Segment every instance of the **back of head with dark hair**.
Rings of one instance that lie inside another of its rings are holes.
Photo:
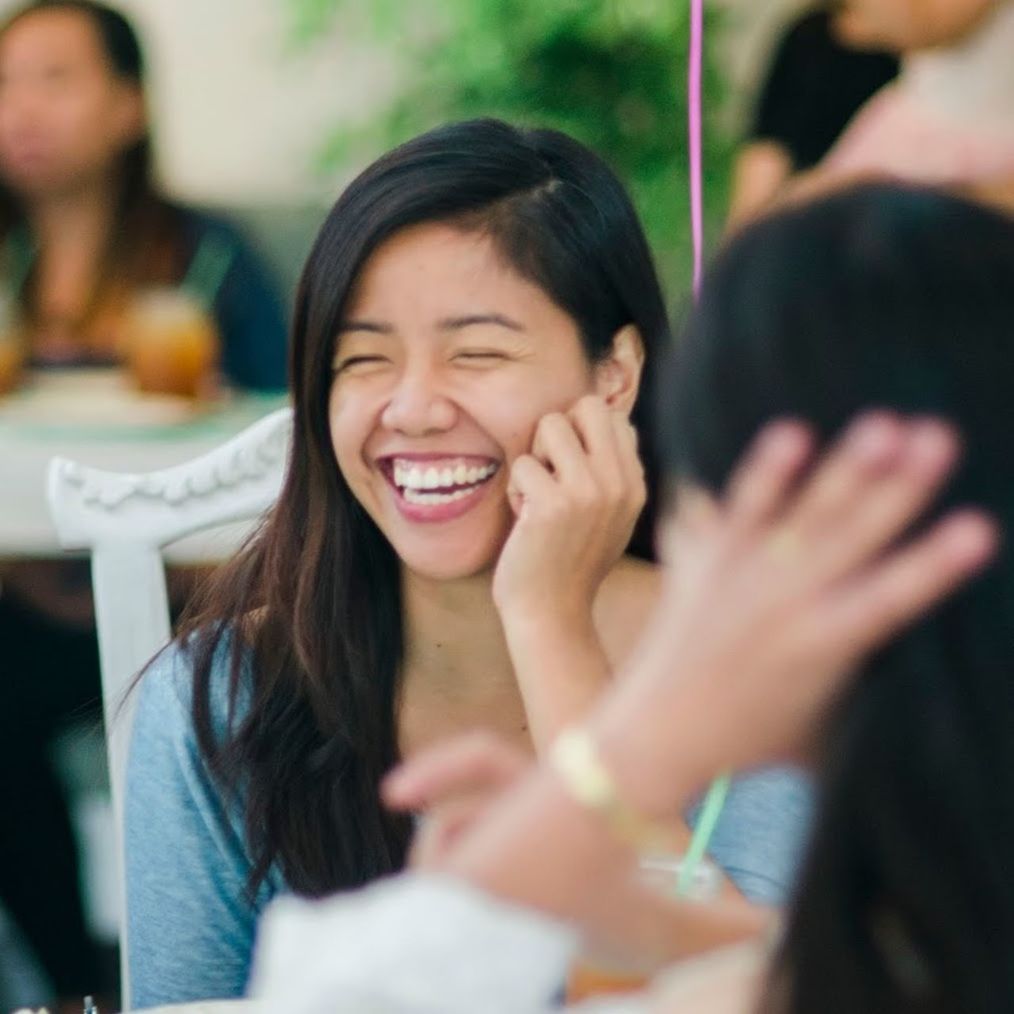
[[[1009,539],[995,567],[873,657],[828,720],[822,758],[820,815],[779,960],[768,1008],[781,1014],[899,1014],[903,1012],[996,1012],[1014,1010],[1014,881],[1009,868],[1014,840],[1014,563]],[[936,509],[975,502],[994,513],[1008,532],[1014,530],[1014,396],[1014,221],[969,203],[935,193],[880,186],[860,188],[760,223],[732,244],[716,264],[684,338],[664,401],[667,462],[676,472],[718,489],[737,458],[765,422],[788,415],[810,421],[826,441],[860,411],[871,407],[949,418],[963,435],[966,456]]]
[[[258,539],[219,577],[186,629],[196,633],[194,719],[202,750],[224,781],[244,785],[247,833],[256,862],[251,887],[277,862],[294,890],[311,895],[356,885],[401,865],[409,829],[405,820],[386,813],[379,803],[378,781],[397,758],[396,708],[404,643],[399,563],[393,550],[353,496],[337,466],[330,437],[328,410],[336,336],[354,285],[371,254],[399,231],[424,222],[446,223],[487,234],[507,263],[538,286],[575,320],[590,361],[606,356],[616,330],[634,323],[644,339],[647,371],[669,334],[666,313],[649,251],[631,202],[613,173],[591,151],[556,131],[517,129],[499,121],[483,120],[443,126],[409,142],[370,165],[340,196],[311,251],[297,295],[291,362],[295,423],[290,469],[278,504]],[[210,697],[214,651],[224,631],[246,632],[232,639],[233,699],[246,672],[252,674],[248,708],[222,741],[214,737]],[[649,398],[641,397],[633,410],[650,484],[656,466]],[[631,548],[648,556],[651,522],[650,504]]]

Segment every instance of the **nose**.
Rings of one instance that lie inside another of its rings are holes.
[[[452,428],[457,420],[458,411],[454,403],[440,388],[439,379],[432,370],[419,369],[402,375],[382,413],[381,421],[384,426],[407,436],[417,437],[444,432]]]

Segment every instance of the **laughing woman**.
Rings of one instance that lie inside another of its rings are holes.
[[[240,994],[246,983],[258,912],[279,891],[314,896],[360,884],[401,867],[412,824],[383,810],[377,784],[395,761],[462,730],[486,727],[535,752],[588,706],[636,641],[658,587],[647,544],[655,463],[641,382],[669,335],[663,300],[643,233],[624,189],[598,157],[564,135],[480,121],[437,129],[382,157],[347,188],[326,221],[304,271],[295,314],[291,371],[295,417],[291,462],[280,500],[248,547],[221,572],[182,634],[143,678],[129,770],[127,807],[128,935],[135,1005]],[[791,774],[771,771],[737,784],[713,844],[713,856],[748,899],[777,905],[784,897],[807,808],[807,788]]]

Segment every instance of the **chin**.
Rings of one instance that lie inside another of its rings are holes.
[[[395,548],[405,569],[416,576],[430,581],[447,582],[465,580],[487,574],[492,575],[504,540],[500,539],[484,547],[472,542],[467,548],[439,545],[400,552]]]

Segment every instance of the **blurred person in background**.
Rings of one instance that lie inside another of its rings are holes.
[[[843,29],[839,3],[825,3],[805,13],[789,26],[777,47],[758,100],[748,138],[736,160],[729,216],[732,224],[751,217],[768,205],[795,175],[811,169],[819,163],[863,104],[898,74],[898,56],[875,44],[865,44]]]
[[[845,0],[840,20],[843,33],[858,45],[883,45],[903,54],[902,72],[895,83],[882,89],[862,110],[824,162],[822,170],[836,177],[878,172],[910,181],[937,184],[967,184],[1014,177],[1014,4],[1007,0]]]
[[[13,385],[24,370],[71,366],[120,367],[133,354],[134,298],[151,290],[170,291],[187,279],[218,346],[205,362],[208,376],[194,379],[195,391],[213,388],[218,365],[231,385],[270,392],[284,389],[286,378],[285,320],[281,301],[260,262],[235,229],[221,220],[169,201],[154,184],[144,82],[145,64],[136,33],[124,16],[92,0],[44,0],[18,10],[0,29],[0,242],[6,314],[4,339],[18,351],[0,378],[0,390]],[[78,860],[67,807],[47,754],[55,733],[72,717],[87,714],[100,698],[98,663],[86,566],[73,563],[0,562],[0,898],[39,957],[58,995],[68,997],[96,991],[100,978],[95,953],[86,932],[78,883]],[[144,381],[148,389],[179,393],[170,357]]]
[[[821,163],[789,188],[789,196],[797,200],[859,180],[879,177],[944,186],[1009,208],[1014,207],[1014,4],[1009,0],[844,0],[839,18],[840,32],[856,46],[883,46],[903,54],[900,76],[873,96],[856,115],[845,132]]]

